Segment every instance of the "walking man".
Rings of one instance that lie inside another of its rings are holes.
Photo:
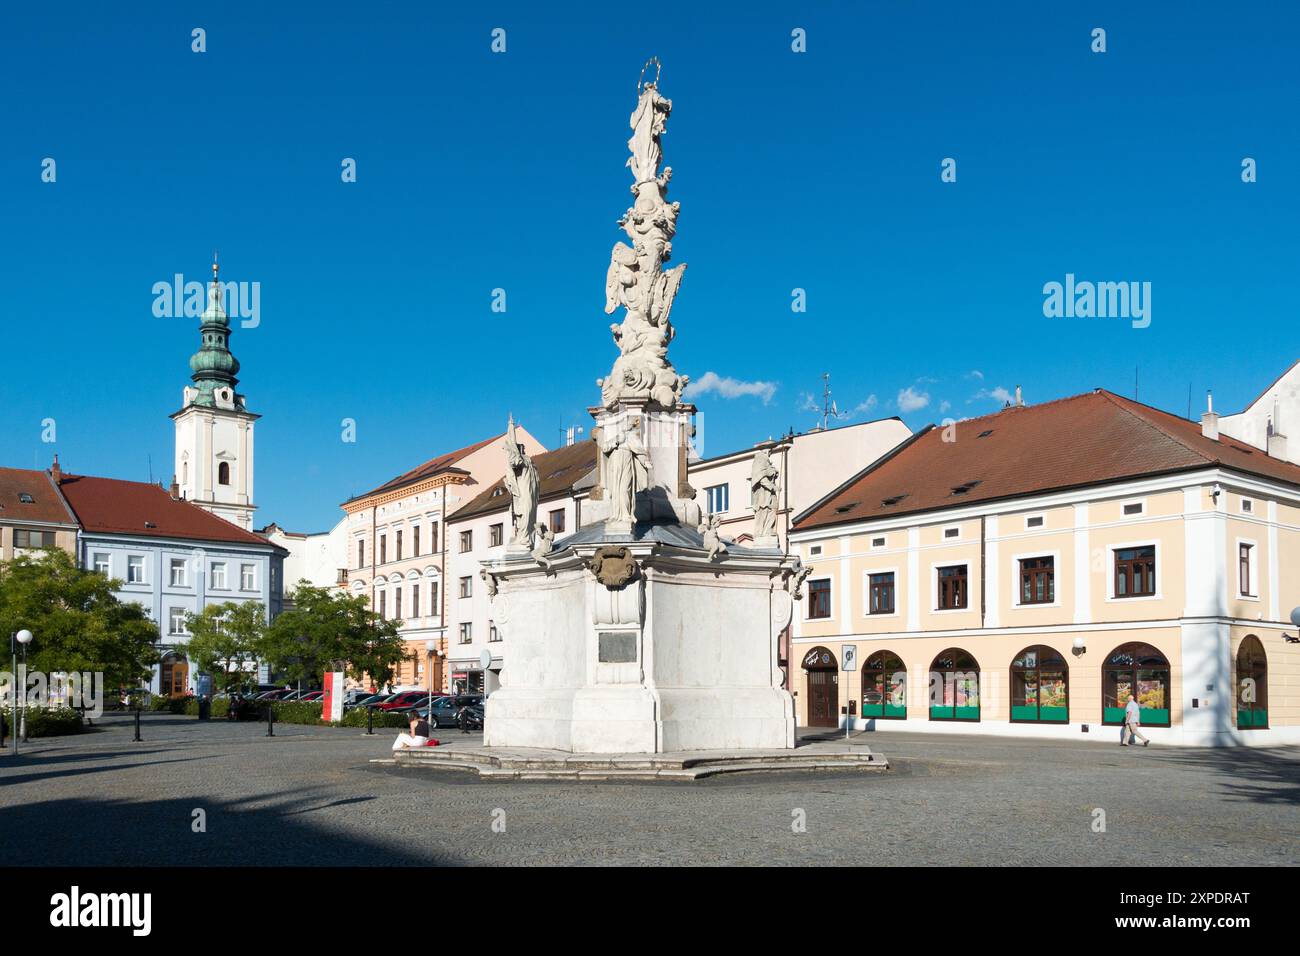
[[[1124,726],[1121,737],[1121,746],[1127,746],[1133,743],[1135,739],[1140,739],[1144,747],[1149,745],[1149,739],[1140,733],[1140,707],[1135,697],[1130,693],[1125,710]]]

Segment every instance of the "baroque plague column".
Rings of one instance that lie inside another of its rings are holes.
[[[589,410],[597,423],[591,432],[601,453],[585,527],[559,540],[534,534],[535,497],[526,478],[531,463],[513,463],[513,545],[503,557],[482,564],[494,621],[511,646],[500,689],[487,699],[485,741],[487,747],[537,747],[589,753],[647,753],[713,749],[773,749],[794,747],[794,708],[777,663],[777,636],[790,621],[800,568],[771,541],[758,540],[753,548],[721,543],[715,528],[703,523],[686,475],[693,407],[681,401],[687,379],[675,371],[666,354],[675,333],[669,318],[686,266],[668,267],[680,204],[665,199],[672,169],[662,167],[661,140],[673,105],[642,72],[629,142],[633,202],[619,223],[629,241],[614,245],[606,277],[606,314],[624,309],[622,320],[610,327],[619,353],[608,376],[599,381],[601,404]]]

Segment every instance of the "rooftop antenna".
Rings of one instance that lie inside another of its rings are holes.
[[[840,413],[832,396],[830,384],[830,373],[823,373],[822,377],[824,382],[823,391],[823,411],[821,419],[821,430],[827,430],[830,419],[838,420],[849,417],[847,413]]]
[[[152,465],[151,454],[147,456],[148,458],[148,480],[151,485],[152,483]]]

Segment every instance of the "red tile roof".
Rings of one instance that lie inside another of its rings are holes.
[[[594,440],[590,439],[531,457],[539,477],[539,501],[547,501],[570,492],[575,482],[590,473],[596,466],[597,453]],[[504,488],[503,477],[453,513],[449,520],[455,521],[509,508],[510,499]]]
[[[75,525],[76,520],[56,490],[49,475],[46,471],[9,468],[0,468],[0,523],[9,524],[26,522],[39,522]],[[23,494],[32,498],[30,503],[22,501]]]
[[[59,487],[83,528],[87,533],[107,533],[268,546],[267,540],[189,502],[171,498],[169,491],[154,484],[88,476],[73,476],[65,473]]]
[[[930,426],[876,462],[796,518],[794,530],[863,521],[1214,466],[1300,486],[1300,467],[1266,455],[1262,450],[1227,436],[1215,441],[1204,437],[1198,424],[1104,390],[1035,405],[1007,408],[994,414],[959,422],[949,430]],[[956,440],[943,441],[946,432]]]
[[[455,464],[466,457],[492,443],[504,439],[504,432],[455,451],[433,458],[369,491],[349,499],[349,502],[358,500],[406,486],[441,473],[452,471]]]

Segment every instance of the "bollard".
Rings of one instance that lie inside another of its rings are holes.
[[[367,735],[374,735],[373,724],[373,720],[374,708],[367,707]]]
[[[142,742],[140,730],[141,726],[141,711],[138,707],[135,711],[135,730],[133,742]]]
[[[273,702],[268,702],[267,712],[268,714],[268,728],[266,736],[270,737],[274,737],[273,722]]]

